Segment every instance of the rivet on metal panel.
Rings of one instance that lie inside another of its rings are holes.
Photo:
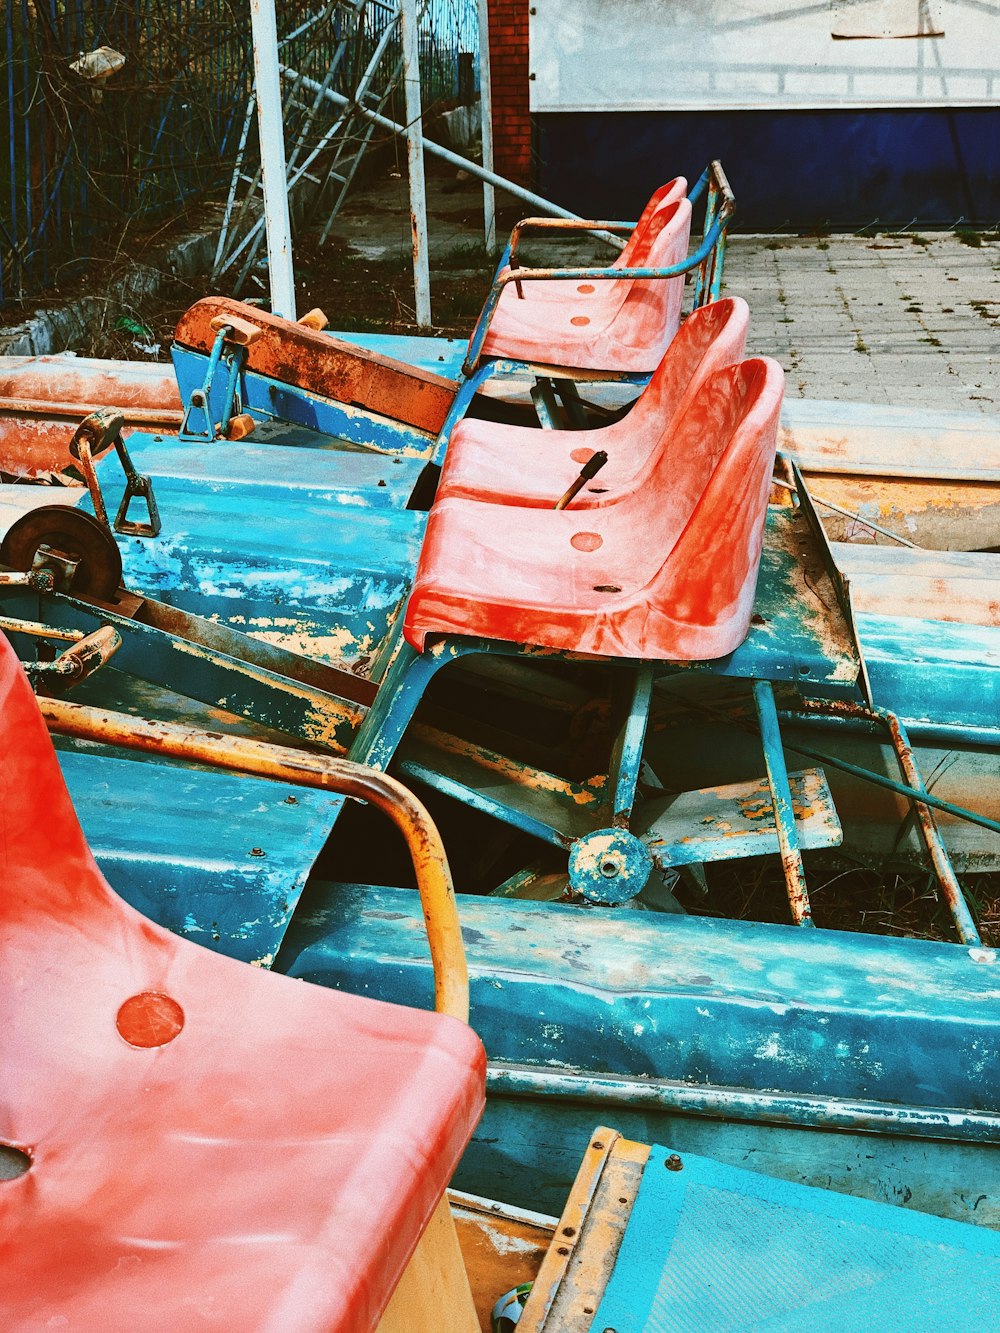
[[[674,1153],[668,1156],[665,1161],[666,1168],[671,1171],[677,1172],[683,1170],[683,1163],[681,1158],[678,1154]]]

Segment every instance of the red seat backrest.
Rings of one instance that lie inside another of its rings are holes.
[[[655,232],[651,232],[650,225],[656,215],[671,204],[685,197],[687,192],[687,179],[679,176],[675,178],[655,191],[643,210],[631,235],[615,263],[615,267],[636,267],[645,265],[645,258],[649,251],[649,245]]]
[[[749,308],[742,298],[723,298],[693,311],[681,325],[648,383],[628,414],[600,431],[601,439],[612,446],[642,440],[643,454],[655,454],[655,444],[685,410],[708,376],[716,370],[738,362],[744,354],[749,322]]]
[[[149,1333],[293,1328],[303,1333],[367,1333],[374,1328],[472,1132],[483,1105],[485,1055],[473,1032],[458,1020],[325,989],[238,963],[160,929],[118,898],[104,881],[88,849],[35,700],[11,647],[0,635],[0,1142],[30,1154],[30,1168],[18,1178],[0,1181],[0,1281],[5,1331],[61,1326],[87,1333],[134,1328]]]

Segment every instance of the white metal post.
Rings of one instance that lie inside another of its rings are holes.
[[[400,20],[405,102],[406,132],[416,320],[418,327],[430,327],[431,311],[425,181],[424,176],[421,95],[417,17],[415,0],[400,0]]]
[[[482,162],[485,170],[492,172],[494,167],[490,48],[489,39],[489,0],[478,0],[480,89],[482,140]],[[487,255],[492,256],[496,249],[496,212],[495,189],[487,180],[483,185],[484,208],[484,238]]]
[[[293,267],[283,131],[283,119],[279,71],[275,7],[274,0],[250,0],[265,218],[272,312],[291,320],[296,319]]]

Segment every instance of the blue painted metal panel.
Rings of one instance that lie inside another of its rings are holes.
[[[996,1228],[1000,1226],[1000,1156],[994,1144],[970,1144],[878,1134],[835,1132],[773,1124],[763,1119],[753,1123],[666,1112],[639,1105],[601,1103],[583,1093],[575,1100],[505,1095],[489,1089],[486,1112],[453,1180],[456,1187],[559,1214],[596,1124],[611,1124],[627,1137],[639,1142],[667,1141],[680,1152],[694,1152],[785,1179]]]
[[[431,373],[459,380],[468,340],[446,338],[376,333],[342,332],[330,330],[331,336]]]
[[[222,488],[166,479],[156,489],[164,529],[156,539],[118,536],[126,585],[133,591],[270,641],[297,653],[339,663],[353,663],[371,654],[383,638],[412,582],[426,518],[422,512],[394,510],[363,510],[353,505],[334,510],[326,502],[309,498],[270,498],[240,487]]]
[[[150,761],[145,762],[86,751],[62,749],[58,758],[75,807],[94,855],[112,886],[138,910],[169,929],[243,961],[270,964],[343,799],[280,783]]]
[[[694,180],[707,158],[721,158],[737,197],[736,230],[761,231],[869,226],[952,225],[958,221],[992,227],[1000,216],[1000,178],[995,169],[995,145],[1000,134],[1000,111],[995,108],[791,111],[559,113],[534,116],[538,191],[586,217],[636,216],[654,189],[679,172]]]
[[[259,420],[278,419],[314,429],[331,436],[326,448],[337,450],[348,448],[365,449],[392,454],[399,453],[415,458],[428,458],[433,451],[434,438],[418,430],[388,420],[347,404],[341,404],[277,380],[247,371],[241,376],[242,410]],[[209,357],[175,345],[171,350],[180,394],[186,406],[193,391],[203,388]],[[215,376],[211,398],[213,420],[219,421],[224,406],[226,373]]]
[[[898,712],[905,721],[922,721],[982,728],[995,727],[1000,715],[1000,629],[995,627],[858,613],[856,620],[875,701]]]
[[[255,508],[292,501],[380,509],[405,509],[424,466],[420,460],[356,452],[315,450],[306,446],[291,433],[287,446],[259,442],[254,434],[240,442],[194,443],[140,433],[129,436],[128,449],[137,470],[151,477],[163,517],[168,518],[167,495],[238,492]],[[123,475],[115,457],[106,457],[98,466],[98,473],[110,499],[123,489]]]
[[[487,1111],[456,1179],[460,1187],[559,1212],[594,1123],[610,1123],[640,1142],[662,1137],[683,1148],[799,1180],[1000,1227],[1000,1155],[980,1130],[962,1130],[944,1110],[908,1118],[904,1105],[997,1109],[1000,1070],[999,955],[953,945],[690,918],[459,896],[459,907],[470,964],[473,1024],[483,1039],[493,1068]],[[292,923],[276,967],[298,977],[396,1002],[428,1006],[432,987],[418,899],[412,890],[331,885]]]
[[[788,1094],[914,1102],[920,1105],[1000,1112],[1000,953],[932,942],[627,911],[592,911],[564,905],[461,897],[460,907],[472,979],[472,1020],[492,1059],[525,1065],[684,1081],[698,1087],[779,1089]],[[292,975],[405,1003],[426,1005],[431,992],[419,902],[410,890],[331,886],[323,904],[292,924],[279,966]]]
[[[879,1329],[891,1333],[951,1333],[960,1328],[989,1327],[995,1317],[995,1289],[1000,1276],[1000,1236],[980,1228],[786,1182],[653,1144],[614,1267],[592,1327],[624,1333],[781,1331],[785,1333],[841,1333],[845,1329]]]

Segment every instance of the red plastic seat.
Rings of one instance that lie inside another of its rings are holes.
[[[647,483],[618,503],[583,513],[496,505],[454,498],[440,500],[432,509],[404,625],[405,638],[420,651],[432,634],[472,636],[617,657],[676,660],[706,660],[730,653],[748,632],[756,585],[783,388],[783,369],[770,359],[752,359],[716,372],[706,381],[681,418]]]
[[[610,294],[571,295],[560,300],[534,301],[518,297],[515,283],[508,283],[502,292],[483,345],[483,355],[587,370],[640,373],[653,372],[679,324],[684,284],[683,274],[673,278],[594,280],[595,290],[607,285]],[[691,205],[685,197],[657,211],[647,232],[649,248],[640,267],[661,268],[680,263],[686,258],[691,224]],[[521,286],[523,290],[532,285],[528,279]]]
[[[615,268],[640,267],[646,265],[651,242],[656,233],[654,222],[657,214],[673,203],[686,197],[688,183],[685,177],[677,177],[655,191],[646,205],[625,245],[611,266]],[[591,297],[609,294],[608,289],[614,287],[615,283],[599,282],[581,282],[571,279],[523,283],[523,296],[529,300],[546,300],[571,298],[575,296]]]
[[[727,298],[695,310],[680,327],[652,378],[626,416],[606,427],[588,432],[540,430],[469,418],[460,422],[452,432],[437,493],[439,499],[459,497],[499,504],[553,508],[592,454],[603,449],[609,460],[571,503],[574,511],[616,503],[639,485],[647,485],[660,453],[669,450],[674,423],[711,373],[739,361],[744,354],[749,318],[747,303],[740,298]]]
[[[8,644],[0,637],[0,1139],[31,1154],[28,1172],[0,1183],[0,1273],[4,1329],[141,1330],[145,1333],[186,1333],[190,1330],[365,1333],[374,1328],[482,1112],[485,1053],[472,1031],[455,1019],[337,993],[228,960],[161,930],[123,903],[106,885],[86,845],[30,689]]]

